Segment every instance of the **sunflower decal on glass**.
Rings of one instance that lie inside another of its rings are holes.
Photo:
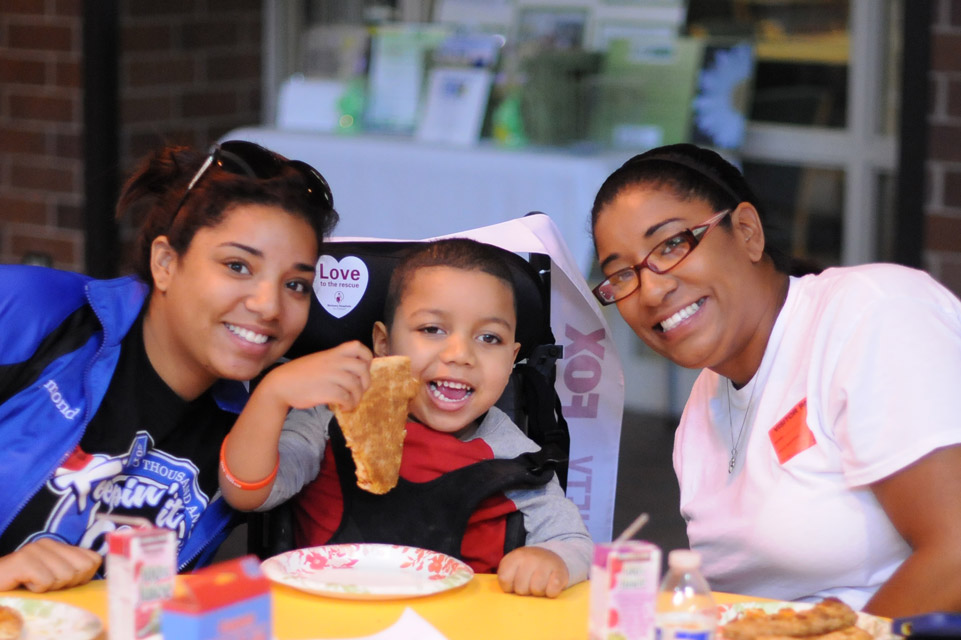
[[[754,51],[752,45],[745,43],[730,45],[708,45],[704,52],[704,63],[699,75],[697,94],[693,101],[693,128],[692,137],[694,142],[724,149],[735,149],[740,147],[744,140],[750,92],[754,74]]]

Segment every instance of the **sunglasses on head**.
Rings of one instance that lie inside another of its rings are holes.
[[[290,160],[255,143],[245,141],[234,140],[212,145],[206,158],[188,184],[174,211],[172,219],[176,217],[193,188],[212,167],[237,175],[260,179],[268,179],[276,177],[281,174],[285,167],[292,167],[304,177],[307,187],[307,198],[310,205],[325,210],[333,209],[333,197],[327,181],[317,170],[302,161]]]

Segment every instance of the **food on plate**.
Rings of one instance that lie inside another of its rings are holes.
[[[759,609],[751,609],[743,612],[736,618],[721,627],[721,633],[726,640],[782,640],[800,638],[807,640],[870,640],[872,635],[856,626],[857,613],[847,605],[835,598],[827,598],[808,609],[797,610],[788,606],[769,614]]]
[[[23,619],[18,611],[9,607],[0,605],[0,640],[15,640],[20,639],[23,628]]]
[[[332,407],[356,466],[357,483],[359,487],[371,493],[384,494],[397,485],[399,474],[409,403],[417,391],[418,382],[410,374],[410,359],[405,356],[385,356],[373,359],[370,370],[371,382],[357,407],[351,411],[345,411],[336,406]]]
[[[802,640],[871,640],[875,637],[870,633],[853,625],[836,631],[820,634],[797,636],[778,635],[762,636],[758,636],[756,640],[797,640],[800,638]]]

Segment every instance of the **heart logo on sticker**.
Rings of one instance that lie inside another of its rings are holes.
[[[369,276],[366,264],[360,259],[354,256],[347,256],[340,260],[328,255],[324,255],[319,258],[315,272],[314,291],[322,307],[335,318],[342,318],[355,308],[362,298],[367,288]]]

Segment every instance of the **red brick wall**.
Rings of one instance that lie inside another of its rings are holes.
[[[82,33],[81,0],[4,0],[0,16],[0,262],[19,262],[30,252],[51,256],[54,266],[78,270],[83,264],[82,82],[81,63]]]
[[[933,4],[931,36],[931,67],[929,75],[931,85],[925,215],[924,268],[956,293],[961,294],[961,0],[938,0]]]
[[[56,267],[84,271],[83,204],[83,145],[97,142],[83,140],[82,0],[3,0],[0,9],[0,263],[19,263],[30,253],[46,254]],[[260,122],[261,0],[120,0],[120,48],[119,67],[121,176],[125,176],[140,156],[161,144],[172,143],[205,146],[235,126]]]
[[[204,147],[234,127],[260,122],[261,0],[203,0],[193,1],[121,0],[121,46],[122,54],[120,70],[122,135],[121,148],[125,168],[145,153],[165,143],[176,143]]]

